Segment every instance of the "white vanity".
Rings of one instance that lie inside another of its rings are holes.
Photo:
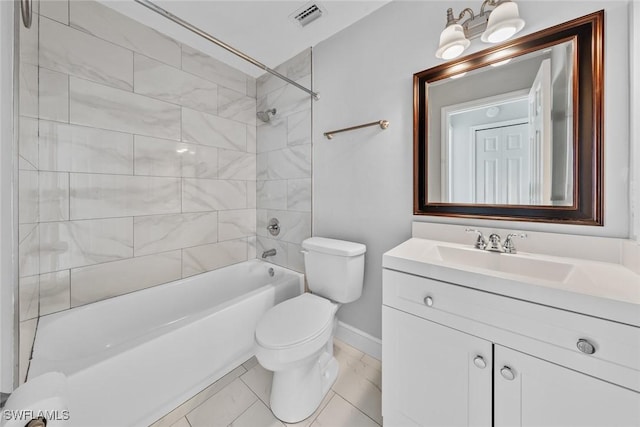
[[[620,264],[583,259],[525,253],[494,253],[474,248],[474,237],[466,235],[464,244],[414,237],[383,255],[383,286],[382,329],[383,347],[382,407],[385,426],[622,426],[640,426],[640,274]]]

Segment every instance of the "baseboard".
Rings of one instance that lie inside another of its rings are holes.
[[[368,334],[363,331],[345,323],[338,321],[338,323],[335,334],[336,337],[344,342],[376,359],[381,360],[382,350],[382,344],[381,340]]]

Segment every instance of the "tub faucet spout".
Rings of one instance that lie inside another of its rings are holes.
[[[276,254],[276,249],[274,248],[272,249],[267,250],[262,253],[262,258],[265,259],[270,256],[275,256]]]

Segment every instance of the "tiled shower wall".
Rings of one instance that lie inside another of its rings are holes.
[[[39,316],[197,274],[255,257],[256,211],[256,81],[245,74],[92,1],[42,1],[39,19],[34,14],[34,27],[24,39],[20,52],[31,57],[23,66],[24,86],[21,109],[20,184],[20,318],[35,330],[35,320]],[[33,338],[25,334],[24,351],[28,354]]]
[[[257,255],[261,256],[263,251],[274,248],[277,252],[276,256],[270,259],[277,264],[302,272],[304,268],[301,243],[304,239],[311,236],[311,214],[312,210],[311,197],[312,158],[311,131],[311,117],[312,100],[309,95],[297,88],[268,74],[257,79],[258,111],[276,108],[277,114],[267,123],[257,120]],[[279,66],[276,70],[306,87],[311,88],[312,52],[308,49]],[[270,235],[266,227],[270,218],[276,218],[280,221],[281,233],[277,236]]]
[[[37,170],[38,144],[38,118],[39,114],[38,89],[38,35],[39,29],[38,2],[34,2],[34,13],[31,29],[26,29],[21,23],[19,27],[19,103],[18,107],[19,125],[18,199],[19,203],[19,267],[20,273],[19,290],[20,294],[19,321],[19,376],[20,384],[24,381],[36,329],[39,303],[39,277],[37,273],[39,265],[39,234],[38,230],[39,208],[39,174]]]

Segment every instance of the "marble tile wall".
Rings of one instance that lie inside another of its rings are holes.
[[[39,29],[39,2],[34,2],[34,12],[32,25],[29,30],[20,24],[19,36],[19,101],[18,112],[19,120],[18,173],[19,269],[20,273],[19,286],[19,359],[18,363],[20,383],[24,382],[28,369],[30,356],[34,340],[40,308],[39,241],[39,218],[63,214],[56,211],[50,200],[50,188],[44,187],[44,195],[40,188],[38,139],[39,95],[38,39]],[[45,201],[41,211],[40,199],[42,195]],[[46,282],[45,289],[50,289],[50,283]],[[43,104],[43,112],[47,109]]]
[[[256,79],[132,20],[95,1],[50,0],[41,4],[30,30],[21,29],[19,205],[21,355],[28,361],[38,317],[236,263],[256,256],[256,171]],[[295,150],[275,163],[305,155]],[[26,374],[26,365],[21,367],[21,379]]]
[[[277,112],[268,124],[257,120],[256,204],[257,208],[257,237],[256,252],[259,257],[264,250],[275,248],[278,253],[269,261],[299,271],[304,271],[301,243],[304,239],[311,236],[311,211],[311,179],[312,175],[311,114],[312,101],[309,95],[295,87],[266,73],[257,80],[257,110],[262,111],[276,107]],[[276,68],[276,70],[306,87],[311,87],[311,49],[307,49]],[[281,231],[278,236],[271,236],[266,229],[269,219],[275,217],[280,221]]]

